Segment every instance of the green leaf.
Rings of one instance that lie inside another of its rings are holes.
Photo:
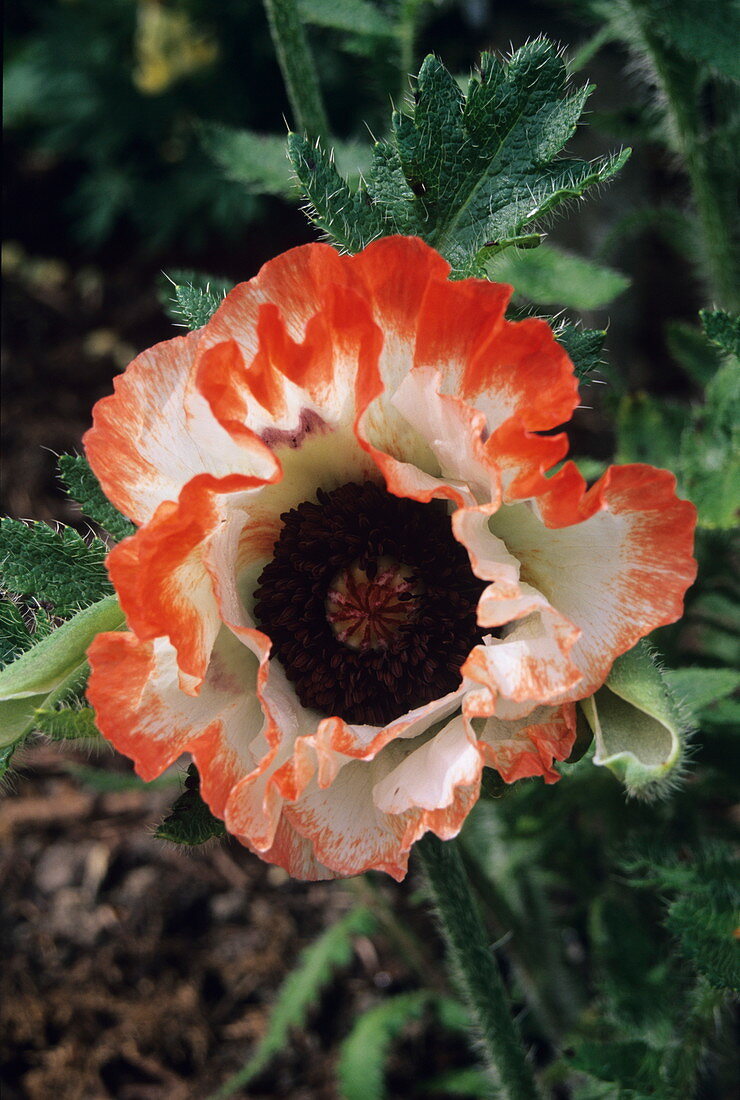
[[[86,706],[77,707],[71,706],[56,708],[37,708],[34,714],[34,724],[36,729],[53,740],[69,740],[82,738],[91,739],[99,739],[100,735],[95,723],[95,714],[93,708]]]
[[[685,894],[669,906],[666,926],[678,939],[682,952],[714,988],[740,992],[740,943],[738,939],[738,914],[740,910],[740,879],[737,862],[733,861],[726,869],[726,876],[716,882],[713,889]]]
[[[167,315],[176,323],[193,330],[203,327],[219,307],[233,285],[229,280],[190,271],[173,271],[171,276],[166,276],[167,283],[160,286],[160,299]]]
[[[50,709],[79,690],[87,674],[86,651],[95,636],[100,632],[116,630],[123,625],[124,617],[115,596],[109,596],[80,612],[16,659],[0,672],[0,747],[12,743],[31,731],[35,725],[35,714],[38,709]]]
[[[6,665],[22,652],[33,645],[33,637],[28,628],[19,609],[10,599],[0,599],[0,669]]]
[[[14,742],[0,747],[0,781],[4,778],[10,768],[13,754],[19,746],[20,742]],[[0,732],[0,741],[3,735]]]
[[[715,310],[701,309],[700,314],[701,322],[708,339],[727,353],[736,356],[740,356],[740,316],[731,314],[724,310]]]
[[[65,770],[82,784],[95,792],[104,793],[112,791],[151,789],[155,788],[168,789],[181,783],[180,777],[167,774],[146,782],[139,777],[134,772],[124,773],[110,771],[103,768],[77,764],[68,760],[65,764]]]
[[[690,378],[703,388],[707,385],[721,365],[721,356],[702,330],[688,323],[675,321],[666,325],[666,339],[669,351],[673,357],[685,371]]]
[[[80,506],[84,515],[95,522],[118,541],[134,533],[135,526],[127,519],[108,501],[86,458],[82,455],[62,454],[58,462],[58,469],[69,494]]]
[[[679,852],[649,844],[642,849],[633,846],[620,859],[621,868],[630,875],[635,885],[656,887],[662,892],[676,895],[668,902],[666,927],[676,938],[682,953],[715,988],[740,991],[740,945],[737,936],[740,907],[740,869],[733,846],[713,841],[688,853],[683,846]]]
[[[428,1007],[436,1008],[442,1024],[453,1030],[467,1032],[471,1022],[463,1006],[447,998],[441,998],[424,989],[389,997],[360,1016],[340,1048],[338,1066],[338,1076],[342,1100],[382,1100],[385,1096],[384,1069],[392,1042],[408,1024],[421,1018]],[[485,1078],[481,1071],[474,1070],[477,1079]],[[489,1096],[491,1092],[491,1083],[488,1079],[487,1084]],[[482,1095],[468,1092],[456,1095]]]
[[[200,795],[200,779],[195,765],[190,763],[187,773],[184,792],[175,802],[170,812],[157,829],[154,835],[158,839],[189,846],[199,845],[213,838],[222,838],[226,836],[224,822],[214,816]]]
[[[637,5],[644,7],[653,28],[687,58],[705,63],[711,68],[732,80],[740,80],[740,57],[737,47],[740,40],[740,10],[734,0],[713,0],[709,4],[702,0],[682,0],[678,3],[672,3],[668,0],[638,0]]]
[[[252,193],[270,194],[295,199],[299,193],[299,186],[294,176],[288,156],[286,138],[273,135],[264,135],[219,124],[202,123],[199,131],[205,150],[222,170],[226,179],[242,184]],[[334,141],[332,151],[332,158],[351,182],[357,183],[370,164],[370,156],[366,145],[350,141]]]
[[[347,252],[357,252],[378,237],[386,233],[381,209],[376,209],[363,186],[354,192],[337,170],[331,157],[315,144],[298,134],[292,133],[288,135],[288,154],[309,205],[308,212],[310,219],[337,244]],[[395,226],[389,232],[400,232]]]
[[[582,310],[598,309],[611,302],[629,286],[631,280],[613,269],[597,264],[550,245],[544,244],[537,248],[524,250],[510,249],[485,263],[485,273],[489,279],[512,284],[516,298],[526,299],[541,305],[564,306]]]
[[[360,1016],[342,1045],[339,1053],[338,1072],[342,1100],[383,1100],[385,1095],[384,1078],[384,1067],[392,1041],[410,1021],[420,1019],[429,1002],[430,994],[423,989],[389,998]]]
[[[740,672],[731,668],[685,668],[676,670],[666,670],[663,675],[672,693],[691,714],[697,720],[718,702],[731,696],[740,688]]]
[[[112,589],[104,565],[107,549],[104,543],[96,538],[85,541],[75,530],[65,527],[57,532],[44,523],[24,523],[7,517],[0,520],[0,585],[11,594],[33,597],[37,601],[50,604],[56,616],[66,618],[110,593]]]
[[[586,380],[589,375],[603,366],[603,349],[607,331],[584,329],[577,324],[567,323],[555,326],[555,337],[564,348],[573,362],[576,376],[579,380]]]
[[[418,234],[439,250],[451,263],[455,277],[481,273],[478,257],[482,249],[520,242],[526,228],[566,200],[579,198],[590,186],[607,181],[625,163],[629,151],[588,163],[558,158],[558,154],[574,132],[590,89],[568,93],[565,67],[554,46],[542,38],[521,47],[506,63],[484,53],[479,74],[472,76],[466,97],[457,82],[434,56],[427,57],[418,75],[412,116],[394,113],[390,139],[376,143],[366,183],[353,192],[323,151],[293,134],[289,138],[289,155],[310,205],[312,220],[340,246],[353,253],[377,237],[395,233]]]
[[[693,420],[682,437],[680,452],[680,464],[683,488],[697,506],[700,525],[707,528],[729,529],[737,525],[740,508],[740,362],[731,358],[720,368],[707,386],[704,406],[694,411]]]
[[[245,1087],[265,1069],[274,1056],[285,1048],[291,1028],[301,1026],[305,1023],[309,1010],[332,979],[335,970],[348,964],[352,956],[354,936],[371,936],[378,925],[375,916],[368,908],[354,908],[336,924],[323,933],[314,943],[304,950],[279,992],[271,1013],[266,1033],[257,1045],[245,1066],[210,1097],[210,1100],[223,1100]]]
[[[592,697],[581,702],[581,706],[594,735],[596,747],[594,763],[608,768],[621,779],[630,795],[638,797],[649,797],[663,793],[671,772],[681,761],[686,729],[685,719],[646,643],[642,640],[637,646],[616,660],[605,685]]]
[[[688,417],[688,410],[678,403],[656,399],[645,393],[625,395],[620,402],[616,416],[617,441],[616,462],[621,463],[645,462],[664,467],[675,467],[677,463],[676,443],[685,427]]]
[[[617,887],[607,888],[594,901],[589,914],[589,925],[592,965],[603,1015],[630,1034],[657,1041],[666,1038],[666,995],[675,985],[675,975],[662,948],[660,933],[642,898],[634,892],[626,892],[621,882]]]
[[[423,1082],[418,1089],[418,1094],[422,1097],[428,1097],[441,1094],[445,1097],[470,1097],[488,1100],[494,1095],[491,1080],[483,1071],[474,1067],[447,1071]]]
[[[616,1100],[624,1096],[634,1100],[645,1100],[655,1093],[655,1083],[659,1080],[661,1059],[660,1053],[640,1040],[618,1040],[608,1041],[580,1040],[575,1045],[575,1052],[568,1062],[573,1068],[599,1081],[607,1082],[616,1088],[604,1095]]]
[[[199,135],[205,150],[221,169],[226,179],[242,184],[251,192],[296,198],[297,186],[291,175],[290,165],[287,159],[286,142],[284,138],[274,135],[266,135],[218,124],[202,123],[199,128]]]
[[[393,22],[377,7],[366,0],[299,0],[299,9],[302,19],[306,23],[365,36],[382,37],[388,38],[394,36],[396,32]]]

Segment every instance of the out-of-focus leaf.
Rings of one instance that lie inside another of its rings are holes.
[[[666,327],[666,338],[669,352],[691,379],[703,388],[707,385],[721,365],[721,357],[717,349],[706,335],[696,326],[677,321],[669,323]]]
[[[690,712],[697,719],[707,710],[720,701],[729,697],[740,688],[740,672],[731,668],[697,668],[666,670],[663,675],[673,694]]]
[[[514,287],[515,297],[520,297],[545,306],[564,306],[582,310],[598,309],[610,303],[628,287],[630,280],[619,272],[547,244],[542,244],[539,248],[526,250],[508,249],[485,264],[486,276],[495,281],[509,283]]]
[[[740,361],[728,360],[717,372],[707,387],[705,405],[694,412],[693,420],[683,435],[680,452],[680,465],[682,473],[682,484],[690,497],[697,506],[700,525],[710,528],[733,528],[738,522],[740,507]]]
[[[700,316],[704,330],[708,339],[728,354],[740,357],[740,316],[731,314],[724,310],[715,310],[701,309]]]
[[[384,38],[392,38],[396,32],[394,24],[388,16],[378,7],[366,0],[297,0],[301,16],[306,23],[356,34]]]
[[[655,1085],[660,1073],[660,1053],[639,1040],[617,1040],[609,1041],[579,1040],[575,1046],[575,1051],[569,1062],[572,1068],[586,1074],[596,1081],[608,1083],[611,1090],[601,1095],[617,1100],[650,1100],[654,1095]]]
[[[296,965],[279,991],[269,1019],[266,1033],[256,1046],[245,1066],[212,1095],[208,1100],[223,1100],[241,1090],[262,1072],[276,1054],[284,1048],[290,1029],[303,1024],[311,1007],[331,980],[336,969],[347,964],[352,956],[354,936],[369,936],[375,931],[377,924],[375,916],[369,909],[363,907],[352,910],[303,951]]]
[[[658,400],[644,393],[624,395],[619,405],[616,419],[617,433],[616,461],[620,463],[637,463],[644,462],[662,467],[675,468],[677,464],[677,441],[686,425],[689,414],[687,408],[676,402]]]

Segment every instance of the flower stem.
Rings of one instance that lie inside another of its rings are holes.
[[[443,842],[428,833],[417,846],[435,907],[439,918],[451,965],[458,979],[461,991],[480,1030],[482,1044],[490,1068],[495,1073],[506,1100],[535,1100],[539,1095],[531,1067],[513,1021],[502,976],[492,950],[455,841]]]
[[[294,117],[296,127],[304,131],[309,138],[317,138],[326,143],[329,138],[329,127],[318,81],[316,69],[299,12],[296,0],[263,0],[274,45]]]

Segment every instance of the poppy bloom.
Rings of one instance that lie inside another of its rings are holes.
[[[203,797],[230,832],[263,858],[304,879],[351,875],[374,867],[403,878],[411,845],[428,829],[445,839],[456,835],[479,794],[482,766],[493,766],[508,783],[528,775],[557,780],[553,762],[567,758],[574,739],[574,703],[602,685],[614,660],[654,628],[677,619],[696,568],[692,559],[693,506],[676,498],[671,474],[642,465],[612,467],[589,491],[573,463],[546,477],[568,448],[564,434],[547,434],[569,419],[579,400],[572,364],[544,320],[505,321],[511,287],[475,280],[449,282],[447,262],[417,238],[382,238],[353,257],[318,243],[284,253],[230,293],[205,327],[140,354],[95,411],[86,453],[107,495],[140,529],[113,549],[107,561],[130,631],[100,635],[92,645],[89,694],[101,731],[150,780],[187,751],[198,765]]]

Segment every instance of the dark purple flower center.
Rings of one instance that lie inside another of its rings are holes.
[[[438,500],[427,505],[394,496],[378,485],[349,483],[331,492],[317,491],[317,502],[304,502],[282,516],[283,526],[271,559],[259,578],[255,610],[257,623],[273,641],[272,656],[280,661],[302,704],[329,716],[337,715],[352,723],[382,725],[459,687],[461,666],[482,633],[476,621],[477,602],[485,584],[472,573],[467,552],[453,537],[446,504]]]

